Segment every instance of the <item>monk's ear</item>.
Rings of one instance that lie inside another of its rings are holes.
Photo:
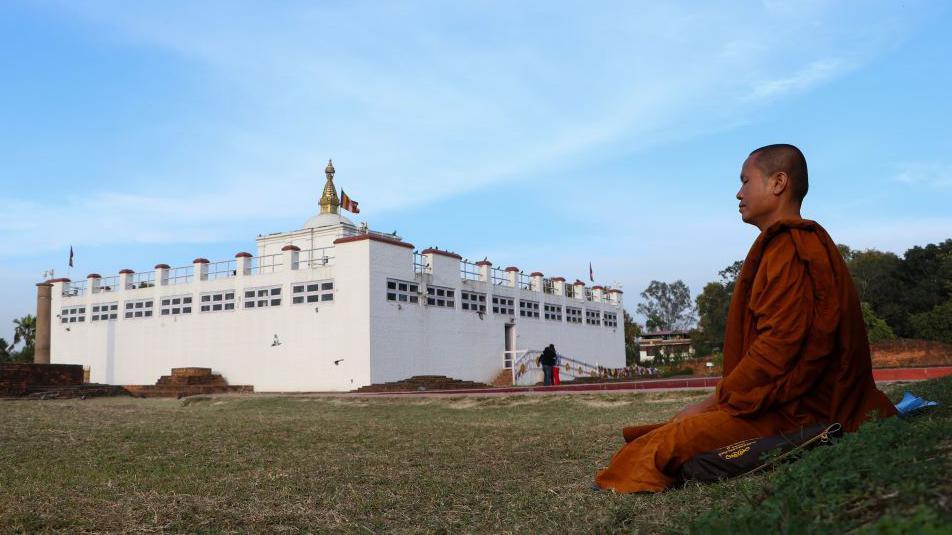
[[[768,187],[772,194],[779,196],[789,189],[789,175],[783,171],[778,171],[771,175],[768,181]]]

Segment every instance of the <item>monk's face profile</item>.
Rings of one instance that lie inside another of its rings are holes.
[[[786,211],[786,200],[788,178],[786,173],[780,172],[768,175],[756,163],[757,154],[753,154],[746,159],[741,170],[741,186],[736,195],[739,202],[739,211],[744,222],[756,226],[762,230],[776,219],[778,215]]]

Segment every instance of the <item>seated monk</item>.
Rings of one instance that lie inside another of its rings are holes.
[[[736,196],[743,221],[758,227],[761,233],[752,245],[737,280],[729,310],[723,352],[723,376],[710,397],[681,411],[666,423],[625,428],[625,445],[613,456],[608,467],[596,475],[595,486],[624,493],[663,491],[673,483],[681,466],[692,457],[746,439],[770,436],[818,423],[840,423],[845,431],[855,431],[872,413],[884,418],[897,413],[891,403],[874,385],[866,330],[857,294],[846,266],[833,240],[818,223],[800,218],[800,207],[809,187],[806,161],[800,150],[791,145],[770,145],[753,151],[742,165],[740,189]]]

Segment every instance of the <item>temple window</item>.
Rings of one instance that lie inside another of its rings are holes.
[[[455,308],[455,290],[450,288],[435,286],[427,286],[427,305],[440,307]]]
[[[461,305],[463,310],[467,310],[475,312],[486,312],[486,293],[475,292],[463,290],[461,293]]]
[[[110,303],[104,303],[92,305],[91,310],[92,314],[91,317],[91,321],[97,321],[116,320],[118,317],[118,302],[112,302]]]
[[[387,301],[391,301],[399,303],[419,303],[419,286],[417,283],[394,279],[387,279],[387,291],[386,295]]]
[[[335,288],[333,279],[292,284],[292,304],[312,304],[320,302],[332,302],[334,299],[334,292]]]
[[[230,311],[235,310],[235,290],[222,290],[224,291],[210,292],[201,294],[200,299],[200,312]]]
[[[280,306],[282,301],[281,295],[282,291],[282,286],[269,286],[265,287],[249,288],[243,290],[243,308],[247,309]]]

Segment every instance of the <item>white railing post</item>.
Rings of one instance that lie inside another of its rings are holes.
[[[252,255],[247,252],[240,252],[235,255],[236,261],[236,269],[235,276],[238,278],[249,276],[251,273]]]
[[[166,264],[158,264],[154,266],[155,272],[155,286],[166,286],[168,285],[170,266]]]
[[[209,266],[209,260],[204,258],[197,258],[193,260],[193,281],[204,281],[208,280]]]
[[[135,272],[131,269],[122,269],[119,273],[119,287],[118,291],[125,291],[129,289],[132,283]]]
[[[91,295],[100,292],[100,283],[101,275],[94,273],[87,275],[87,292]]]
[[[575,299],[584,301],[586,297],[585,294],[585,285],[581,280],[576,280],[574,284],[573,283],[574,289],[574,295]]]
[[[519,268],[514,266],[510,266],[505,269],[508,277],[507,286],[515,288],[518,287]]]
[[[530,274],[530,278],[531,276],[530,289],[535,292],[543,292],[543,279],[544,275],[540,272],[534,272]]]
[[[604,294],[604,289],[601,285],[597,285],[592,287],[592,300],[595,302],[602,302]]]
[[[491,273],[492,263],[486,260],[482,260],[484,261],[479,261],[475,264],[478,268],[480,281],[489,283],[491,280]]]
[[[565,296],[565,278],[561,277],[555,277],[551,279],[553,287],[553,294],[557,296]]]
[[[300,256],[300,247],[293,245],[286,245],[281,249],[284,257],[283,263],[287,266],[286,269],[297,270]]]
[[[621,305],[622,301],[623,290],[613,288],[608,290],[609,301],[615,305]]]

